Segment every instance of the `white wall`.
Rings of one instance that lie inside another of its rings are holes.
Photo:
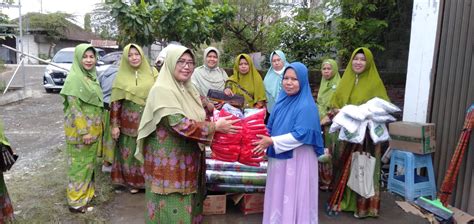
[[[434,55],[439,9],[440,11],[440,0],[414,0],[412,19],[410,43],[408,62],[407,76],[405,93],[403,117],[403,121],[423,122],[427,122],[428,105],[429,101],[430,85],[435,67],[434,62]]]

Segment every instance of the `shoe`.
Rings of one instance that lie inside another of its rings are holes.
[[[130,188],[130,193],[133,194],[135,194],[139,192],[139,189],[133,189],[135,188],[131,189]]]
[[[105,166],[104,164],[102,167],[102,172],[106,173],[104,172],[110,173],[112,169],[112,168],[111,164],[110,166]]]
[[[84,213],[86,212],[86,208],[84,206],[82,207],[77,208],[69,207],[69,211],[72,213]]]

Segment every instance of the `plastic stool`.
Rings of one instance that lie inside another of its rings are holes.
[[[388,191],[393,192],[405,197],[405,200],[412,201],[421,196],[431,196],[432,201],[436,196],[436,187],[431,154],[426,154],[422,155],[394,149],[392,152],[390,163],[388,183]],[[421,168],[427,168],[427,176],[421,176],[417,174]],[[404,169],[404,174],[400,175],[396,175],[397,171],[397,167]]]

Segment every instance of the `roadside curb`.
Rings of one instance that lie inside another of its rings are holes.
[[[15,102],[20,101],[24,99],[32,97],[33,93],[33,90],[29,89],[25,89],[27,90],[19,90],[7,92],[5,95],[0,95],[0,106],[1,106]]]

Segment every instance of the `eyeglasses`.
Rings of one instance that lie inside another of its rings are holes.
[[[182,68],[183,66],[184,68],[187,64],[188,68],[194,68],[195,65],[194,61],[188,61],[182,60],[178,60],[177,63],[178,66]]]

